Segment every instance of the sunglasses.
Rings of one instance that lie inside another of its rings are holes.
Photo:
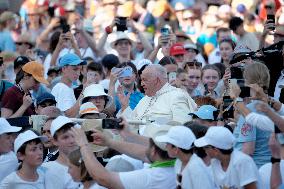
[[[177,174],[177,177],[176,177],[178,184],[176,188],[177,189],[182,189],[181,183],[182,181],[182,174]]]

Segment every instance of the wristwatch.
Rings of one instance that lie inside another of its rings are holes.
[[[271,157],[271,162],[272,164],[276,163],[280,163],[281,159],[279,158],[277,158]]]

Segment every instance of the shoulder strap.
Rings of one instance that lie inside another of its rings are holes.
[[[2,97],[5,91],[5,85],[6,85],[4,81],[2,79],[1,83],[1,87],[2,87],[0,95],[0,102],[2,99]]]

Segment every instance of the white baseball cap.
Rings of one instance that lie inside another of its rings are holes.
[[[229,129],[226,128],[222,126],[213,126],[209,128],[204,136],[194,141],[194,145],[197,147],[203,147],[209,145],[213,146],[217,148],[227,150],[233,148],[233,146],[235,141],[235,137],[234,136]]]
[[[19,127],[11,126],[8,121],[4,118],[0,118],[0,135],[7,133],[11,133],[18,132],[23,128]]]
[[[22,145],[27,142],[38,138],[39,139],[43,142],[45,142],[49,139],[45,136],[39,136],[32,131],[30,130],[28,130],[24,132],[19,134],[15,140],[14,145],[14,152],[17,153],[17,152]]]
[[[69,123],[73,123],[75,126],[75,124],[70,118],[63,116],[58,116],[57,118],[52,121],[51,125],[50,130],[52,137],[54,137],[54,135],[56,132],[57,131],[65,125]]]
[[[193,142],[197,139],[196,138],[192,131],[188,128],[184,126],[175,126],[171,127],[166,135],[164,135],[156,137],[156,141],[164,143],[169,143],[177,147],[182,149],[189,150],[192,146]]]

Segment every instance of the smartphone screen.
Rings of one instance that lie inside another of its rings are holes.
[[[223,117],[224,119],[233,118],[234,118],[234,110],[233,103],[233,99],[232,99],[228,96],[224,96],[223,99],[223,112],[224,110]]]
[[[118,17],[119,21],[120,22],[116,24],[117,30],[118,31],[123,31],[127,30],[127,17]]]
[[[166,27],[162,28],[161,29],[161,33],[164,37],[165,36],[170,34],[169,28],[164,28]]]
[[[123,126],[119,124],[122,120],[119,118],[105,118],[107,119],[103,119],[102,122],[102,128],[105,129],[122,129]]]

